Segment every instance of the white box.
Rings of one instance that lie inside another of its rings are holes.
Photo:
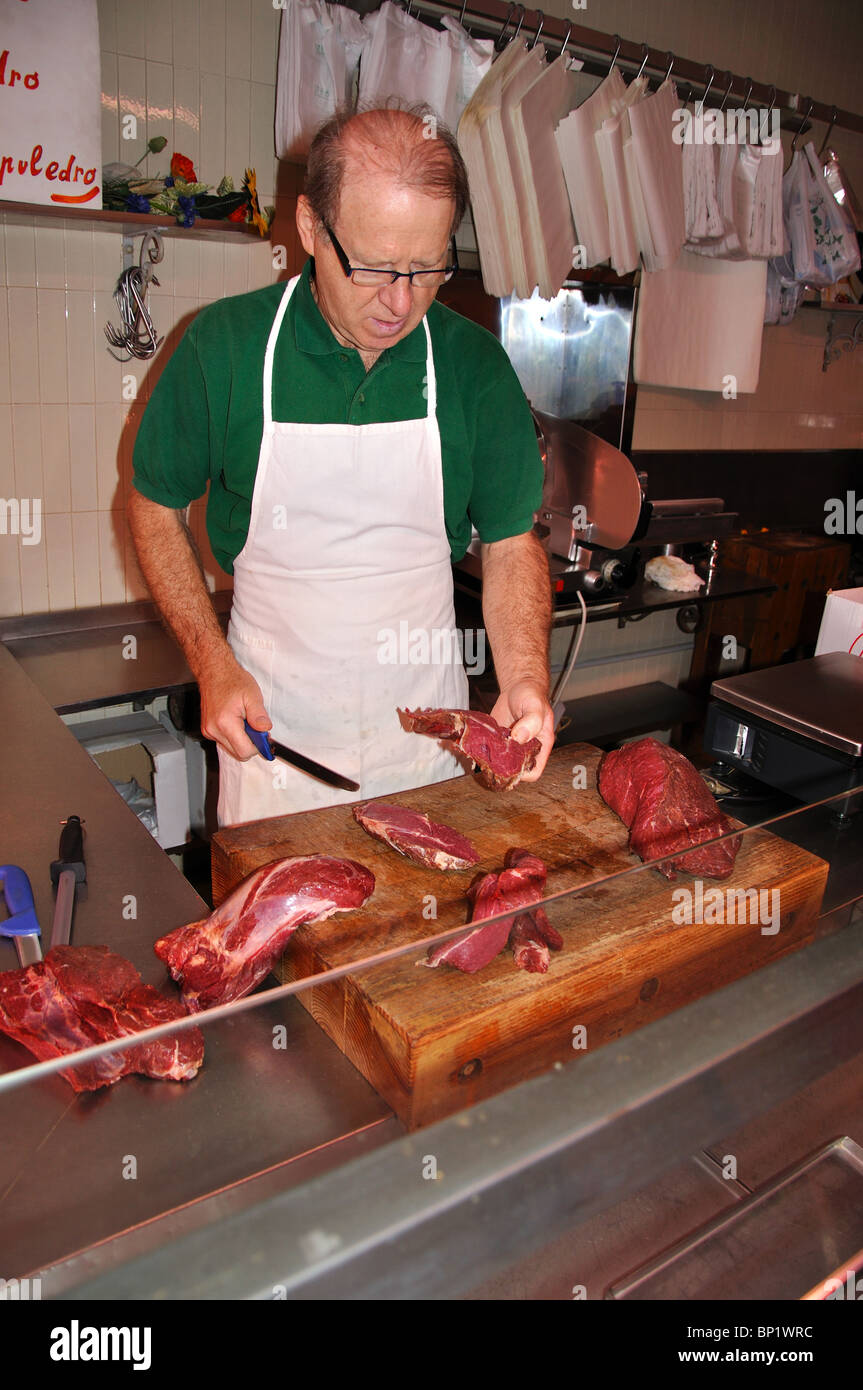
[[[815,652],[816,656],[839,651],[863,656],[863,588],[828,592]]]

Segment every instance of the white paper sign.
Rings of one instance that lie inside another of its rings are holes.
[[[101,87],[97,0],[0,0],[0,199],[65,207],[101,208]]]

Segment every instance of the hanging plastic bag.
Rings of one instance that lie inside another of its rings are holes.
[[[363,21],[368,37],[361,62],[359,78],[359,101],[361,105],[382,104],[393,97],[410,104],[426,102],[440,119],[444,118],[451,82],[454,52],[448,32],[438,31],[412,17],[389,0],[385,0],[380,9],[366,16]]]
[[[782,182],[783,215],[788,249],[784,255],[772,259],[771,263],[780,280],[785,284],[802,283],[817,283],[818,269],[815,258],[815,238],[810,206],[810,184],[807,161],[800,151],[795,151]]]
[[[276,152],[279,158],[304,161],[316,128],[339,108],[353,106],[357,71],[361,53],[368,37],[360,16],[343,6],[326,4],[324,0],[286,0],[281,18],[276,95],[275,133]]]
[[[833,284],[840,279],[860,269],[861,261],[855,231],[848,216],[836,200],[826,180],[811,140],[805,147],[810,179],[810,210],[812,217],[815,241],[815,258],[818,271],[825,278],[818,280],[818,284]]]

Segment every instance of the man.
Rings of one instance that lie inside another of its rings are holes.
[[[201,687],[203,732],[220,746],[219,823],[233,823],[355,799],[256,753],[242,721],[361,783],[361,796],[377,796],[457,775],[459,762],[435,742],[402,730],[396,707],[467,707],[465,669],[447,661],[392,666],[380,658],[386,633],[454,630],[451,560],[464,554],[474,524],[482,541],[484,618],[501,693],[493,713],[520,741],[540,737],[539,777],[554,738],[547,696],[550,590],[546,557],[530,530],[543,478],[528,407],[504,351],[488,333],[432,301],[452,270],[452,236],[468,202],[466,175],[453,137],[411,113],[388,109],[332,118],[313,142],[296,217],[300,241],[311,259],[297,279],[212,305],[195,318],[153,392],[137,437],[130,523],[145,579]],[[209,485],[207,527],[216,557],[235,578],[228,642],[221,633],[185,524],[184,508]]]

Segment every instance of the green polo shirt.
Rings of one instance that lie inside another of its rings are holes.
[[[285,285],[277,283],[258,291],[225,299],[204,308],[188,328],[156,384],[140,424],[134,450],[134,486],[142,495],[163,506],[179,509],[208,490],[207,529],[215,558],[229,574],[246,540],[263,426],[262,378],[266,343]],[[490,333],[435,301],[427,312],[437,381],[437,417],[442,449],[445,523],[453,560],[461,558],[470,542],[472,523],[485,543],[530,531],[542,492],[542,467],[529,407],[504,349]],[[344,423],[358,426],[416,418],[427,411],[425,375],[426,347],[422,324],[382,354],[368,373],[357,351],[339,345],[319,310],[310,289],[310,265],[308,261],[286,311],[275,352],[273,415],[276,420],[315,424]]]

